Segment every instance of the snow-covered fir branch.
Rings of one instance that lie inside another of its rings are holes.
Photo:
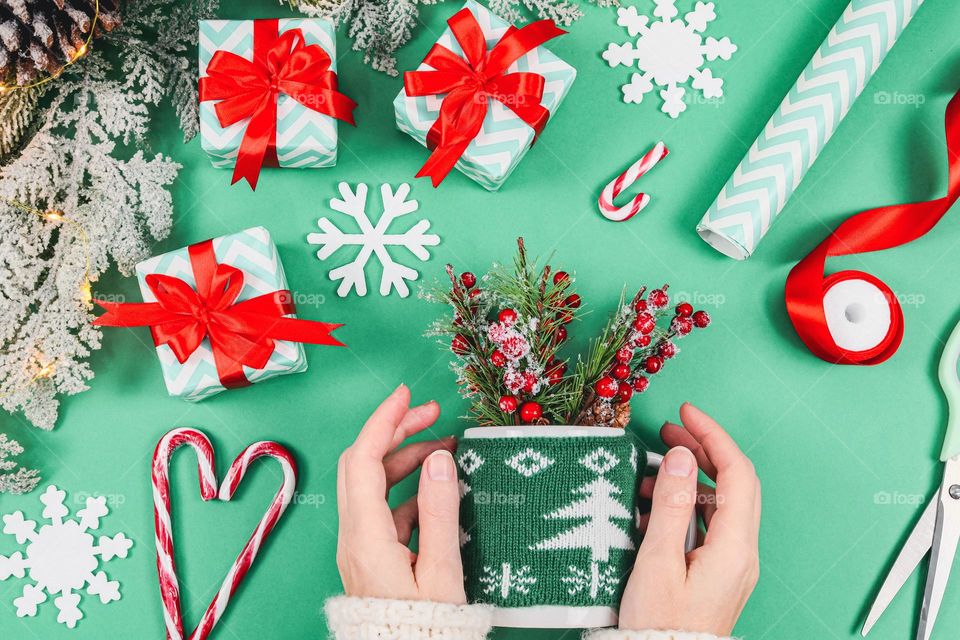
[[[377,70],[392,76],[398,75],[396,64],[396,51],[411,39],[416,28],[420,25],[419,10],[421,5],[438,4],[444,0],[286,0],[290,5],[309,16],[329,18],[338,26],[346,25],[347,34],[353,41],[353,49],[364,54],[364,62]],[[528,20],[548,18],[563,26],[568,26],[584,15],[577,0],[489,0],[489,8],[511,23],[520,23]],[[620,0],[590,0],[590,3],[602,7],[617,6]]]
[[[0,433],[0,493],[24,493],[34,490],[40,479],[38,471],[20,467],[16,461],[9,459],[23,454],[23,449],[18,442],[7,438],[6,434]]]
[[[0,167],[0,403],[9,412],[21,411],[37,427],[52,429],[58,416],[58,395],[82,392],[93,373],[85,359],[100,345],[100,332],[93,327],[89,288],[112,265],[129,274],[136,262],[148,256],[154,243],[168,235],[173,217],[170,188],[180,167],[171,158],[144,150],[153,108],[170,101],[180,118],[186,138],[196,133],[195,86],[196,20],[211,14],[218,0],[141,0],[124,4],[123,26],[98,41],[94,50],[44,87],[33,128],[20,127],[15,153]],[[0,483],[0,492],[24,486],[22,478]]]

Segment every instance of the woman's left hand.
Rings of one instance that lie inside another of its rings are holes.
[[[364,425],[355,442],[339,457],[337,486],[339,522],[337,564],[347,596],[430,601],[457,604],[466,603],[459,544],[459,486],[452,453],[457,441],[452,437],[400,446],[406,438],[431,426],[439,416],[439,406],[434,402],[410,408],[410,390],[401,384],[378,408]],[[391,487],[422,466],[418,494],[391,511],[386,497]],[[413,530],[418,527],[419,531],[419,553],[412,552],[408,546]]]

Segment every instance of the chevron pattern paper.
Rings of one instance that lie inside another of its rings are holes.
[[[924,0],[853,0],[843,13],[753,145],[698,225],[697,230],[701,237],[723,254],[742,260],[751,255],[857,98]]]
[[[256,227],[213,239],[213,247],[218,263],[228,264],[242,270],[244,277],[244,286],[237,300],[242,301],[264,294],[289,288],[277,251],[268,231],[262,227]],[[157,351],[168,392],[172,396],[178,396],[190,401],[198,401],[225,390],[219,379],[208,338],[199,347],[182,366],[167,345],[158,346]],[[145,302],[152,302],[156,300],[146,283],[146,276],[152,272],[176,277],[195,287],[195,282],[187,247],[180,249],[147,259],[136,266],[137,279]],[[307,366],[303,344],[276,340],[274,352],[263,370],[244,367],[245,376],[253,384],[280,375],[305,371]]]
[[[334,166],[337,160],[337,123],[335,119],[307,108],[285,94],[281,94],[278,99],[277,130],[277,154],[280,168],[318,168]],[[201,77],[206,75],[206,68],[215,51],[226,50],[251,60],[253,56],[253,20],[205,20],[199,22],[199,72]],[[202,148],[209,155],[214,166],[220,168],[234,167],[239,147],[249,119],[224,128],[220,126],[213,108],[217,101],[205,101],[200,104],[200,131]],[[298,28],[302,30],[306,43],[320,45],[331,57],[331,69],[336,71],[335,31],[332,24],[324,19],[279,19],[279,33]]]
[[[456,166],[460,171],[490,191],[498,190],[522,159],[534,141],[534,131],[504,105],[492,99],[480,133],[472,142]],[[542,103],[549,110],[551,119],[569,90],[576,76],[576,70],[541,46],[522,57],[508,69],[508,73],[518,71],[532,71],[544,76],[546,81]],[[425,146],[428,132],[438,117],[443,96],[408,97],[402,89],[393,102],[397,127]],[[510,25],[479,4],[470,0],[464,5],[475,15],[490,49],[505,34]],[[462,57],[462,51],[448,27],[436,41]],[[418,69],[430,69],[428,65],[422,63]]]

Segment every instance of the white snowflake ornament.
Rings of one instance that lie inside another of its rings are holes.
[[[33,584],[25,584],[21,596],[13,600],[18,617],[35,616],[40,605],[53,595],[55,607],[59,610],[57,621],[72,629],[84,615],[79,607],[81,596],[76,592],[86,587],[86,594],[98,597],[103,605],[121,598],[118,581],[110,581],[104,571],[97,571],[100,563],[116,558],[125,558],[133,542],[121,532],[112,537],[101,536],[96,540],[91,532],[99,528],[100,519],[108,514],[105,497],[87,497],[85,508],[76,511],[76,519],[66,519],[70,512],[65,505],[66,493],[51,484],[39,498],[44,506],[42,517],[50,522],[38,528],[35,521],[25,519],[24,514],[18,511],[3,516],[3,533],[14,536],[18,544],[26,544],[24,551],[18,551],[7,557],[0,554],[0,582],[11,577],[22,578],[28,575]]]
[[[346,182],[341,182],[338,187],[342,198],[330,200],[330,208],[354,218],[360,233],[346,233],[328,218],[320,218],[317,223],[323,233],[310,233],[307,239],[310,244],[322,245],[316,256],[321,260],[325,260],[342,247],[349,245],[360,247],[360,252],[352,262],[331,270],[328,277],[341,282],[337,290],[338,297],[346,297],[353,288],[359,297],[367,294],[365,267],[374,254],[383,267],[379,292],[386,297],[394,288],[404,299],[410,292],[407,282],[416,280],[420,275],[416,270],[395,261],[387,250],[388,246],[404,247],[422,262],[428,260],[430,255],[426,247],[439,245],[439,236],[427,233],[431,222],[422,218],[410,229],[401,233],[387,233],[395,219],[416,211],[419,204],[416,200],[407,200],[411,187],[404,182],[395,193],[389,184],[381,184],[382,212],[375,225],[366,212],[367,184],[358,184],[354,193]]]
[[[708,100],[723,96],[722,79],[714,77],[711,68],[703,68],[707,61],[729,60],[737,48],[727,36],[719,40],[712,37],[704,38],[703,33],[716,17],[714,2],[697,1],[693,10],[680,19],[675,19],[679,13],[674,0],[655,0],[654,16],[660,19],[653,22],[645,15],[640,15],[635,6],[621,7],[618,11],[617,24],[626,28],[630,37],[637,37],[636,41],[621,44],[611,43],[602,56],[612,68],[621,65],[637,67],[641,73],[633,73],[628,84],[622,86],[623,101],[627,103],[641,103],[645,95],[653,90],[655,86],[662,87],[659,93],[663,100],[662,111],[676,119],[686,108],[686,90],[682,85],[688,82]]]

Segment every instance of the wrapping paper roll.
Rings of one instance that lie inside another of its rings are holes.
[[[715,249],[732,258],[743,260],[752,254],[825,145],[924,0],[852,0],[722,190],[697,227],[698,234]]]

